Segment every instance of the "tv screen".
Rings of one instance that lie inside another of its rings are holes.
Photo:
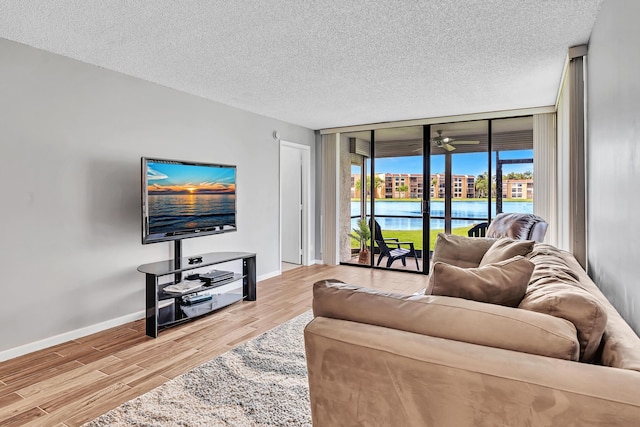
[[[236,231],[236,167],[227,165],[147,158],[142,158],[142,215],[143,227],[142,240],[143,244],[180,239],[227,232]]]

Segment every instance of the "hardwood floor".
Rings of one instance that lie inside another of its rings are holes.
[[[426,286],[426,276],[346,266],[315,265],[287,271],[280,276],[259,282],[257,286],[258,299],[254,302],[240,302],[203,318],[161,332],[157,339],[146,337],[144,320],[140,320],[0,363],[0,426],[78,426],[153,388],[310,309],[312,284],[319,280],[333,278],[346,282],[394,292],[413,293]]]

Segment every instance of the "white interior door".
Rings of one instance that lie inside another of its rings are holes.
[[[302,264],[302,155],[301,151],[291,147],[285,146],[281,146],[281,211],[282,261],[297,264]]]

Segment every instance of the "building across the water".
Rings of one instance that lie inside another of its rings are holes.
[[[380,199],[406,198],[415,199],[422,199],[424,190],[424,180],[423,174],[382,173],[376,174],[375,185],[375,198]],[[502,193],[503,199],[533,199],[533,179],[503,179],[502,184]],[[452,189],[451,193],[453,199],[467,199],[476,198],[476,178],[471,175],[452,175]],[[446,190],[444,174],[431,174],[429,184],[430,198],[444,198]],[[359,198],[360,191],[360,174],[351,174],[351,198]]]

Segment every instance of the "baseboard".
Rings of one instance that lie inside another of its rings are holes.
[[[135,321],[144,318],[144,311],[141,311],[103,322],[68,332],[38,341],[0,352],[0,362],[15,358],[27,354],[63,343],[69,341],[103,331],[107,329]]]
[[[257,277],[257,281],[267,280],[267,279],[278,276],[282,274],[282,271],[280,270],[276,270],[276,271],[264,274]]]
[[[323,263],[323,261],[319,259],[316,259],[315,261],[314,259],[310,265],[314,265],[314,264],[318,265],[322,265]]]

